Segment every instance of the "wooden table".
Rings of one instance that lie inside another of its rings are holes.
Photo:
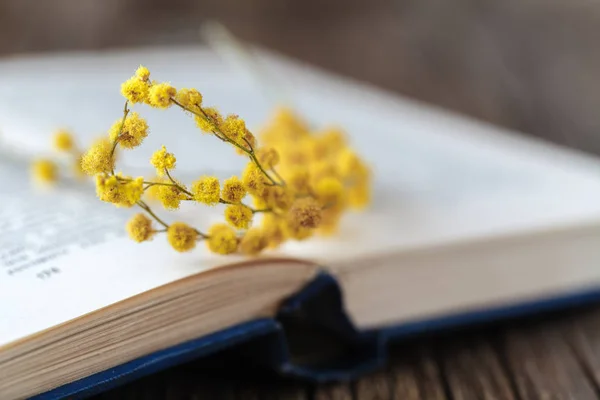
[[[538,399],[598,399],[600,383],[600,306],[596,306],[483,326],[410,339],[395,343],[390,349],[392,358],[385,369],[351,382],[312,386],[305,383],[286,380],[268,371],[249,369],[232,370],[217,358],[192,362],[110,391],[94,399],[322,399],[396,399],[401,400]]]

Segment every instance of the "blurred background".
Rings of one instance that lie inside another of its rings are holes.
[[[219,21],[244,42],[267,48],[341,74],[372,83],[394,92],[499,125],[600,154],[600,50],[595,40],[600,30],[600,1],[578,0],[301,0],[0,0],[0,57],[17,57],[22,55],[84,50],[101,50],[139,46],[201,44],[200,29],[206,21]],[[101,114],[100,107],[88,107],[75,118],[69,104],[71,91],[64,94],[52,93],[55,107],[38,103],[52,118],[52,127],[28,123],[27,130],[49,133],[59,124],[84,123],[81,135],[98,135],[86,126],[89,116]],[[0,90],[15,83],[20,102],[11,96],[5,96],[5,104],[34,104],[35,96],[20,87],[17,79],[5,78]],[[147,151],[132,164],[147,166],[147,159],[163,141],[157,137],[158,142],[145,143]],[[33,120],[25,107],[16,107],[22,114],[15,121]],[[33,141],[17,129],[4,128],[14,136],[22,136],[25,142]],[[110,122],[114,121],[114,109],[106,107]],[[488,180],[473,172],[470,179]],[[181,149],[189,147],[189,141],[180,140]],[[163,121],[164,132],[170,128],[170,121]],[[50,140],[45,140],[39,147],[50,147]],[[122,101],[113,87],[109,92]],[[471,163],[465,169],[477,172]]]
[[[439,0],[189,0],[0,0],[0,55],[66,50],[123,47],[136,45],[199,43],[198,29],[202,21],[209,19],[220,21],[241,39],[380,86],[393,91],[498,124],[592,152],[600,152],[600,51],[596,41],[600,28],[600,2],[588,0],[459,0],[455,1]]]

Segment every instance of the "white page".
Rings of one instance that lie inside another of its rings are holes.
[[[288,244],[276,253],[312,259],[327,265],[342,265],[347,260],[371,254],[496,235],[503,235],[600,220],[600,171],[598,161],[502,134],[493,128],[411,103],[364,86],[359,86],[269,57],[271,73],[285,84],[301,114],[308,115],[313,125],[339,124],[346,128],[355,146],[373,165],[376,176],[374,204],[368,211],[345,218],[340,236]],[[26,230],[26,238],[13,244],[0,243],[0,346],[152,288],[239,259],[211,255],[202,247],[189,254],[176,254],[160,236],[151,243],[137,244],[122,236],[124,222],[135,210],[117,209],[93,199],[93,189],[74,189],[68,200],[51,193],[35,194],[36,209],[46,209],[51,222],[41,224],[40,232]],[[88,54],[25,60],[10,60],[0,63],[0,127],[7,142],[26,153],[44,154],[52,129],[68,125],[87,143],[107,129],[121,112],[123,101],[118,92],[119,85],[141,62],[150,68],[155,79],[169,80],[178,87],[197,87],[205,94],[205,103],[242,116],[255,128],[267,117],[270,105],[253,84],[237,76],[205,50],[189,49]],[[213,170],[223,177],[240,170],[245,160],[211,136],[199,134],[189,117],[175,109],[160,111],[137,106],[133,108],[149,120],[152,132],[141,148],[125,155],[123,170],[148,168],[148,155],[163,143],[178,156],[178,175],[187,179]],[[83,249],[80,241],[60,248],[60,256],[10,274],[11,270],[30,261],[10,262],[19,249],[33,259],[43,239],[56,236],[56,218],[63,218],[64,226],[89,224],[85,212],[102,213],[102,243]],[[4,232],[17,229],[30,206],[23,210],[24,198],[5,188],[0,193],[0,206],[11,211],[0,216]],[[169,221],[192,216],[195,224],[201,228],[220,218],[219,210],[200,206],[181,215],[161,213]],[[23,168],[0,166],[0,175],[14,178],[21,191],[29,190]]]

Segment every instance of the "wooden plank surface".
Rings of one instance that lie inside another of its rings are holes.
[[[449,390],[453,399],[462,400],[490,399],[515,400],[516,398],[510,375],[504,368],[499,355],[492,345],[492,338],[485,336],[476,336],[468,335],[462,338],[443,345],[442,353],[440,359]]]
[[[572,349],[572,345],[566,341],[566,333],[560,324],[544,324],[530,328],[516,329],[509,329],[503,337],[503,350],[508,360],[509,367],[517,386],[520,398],[525,399],[554,398],[577,399],[585,400],[598,398],[594,387]]]

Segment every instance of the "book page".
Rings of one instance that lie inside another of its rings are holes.
[[[280,256],[305,258],[333,268],[343,268],[344,262],[376,254],[396,252],[421,247],[600,221],[600,165],[597,160],[517,137],[497,129],[415,104],[379,91],[285,61],[268,58],[273,80],[287,85],[295,107],[314,126],[341,125],[354,145],[372,165],[376,179],[373,205],[363,213],[347,215],[337,236],[290,243],[264,257]],[[29,184],[26,164],[12,164],[0,155],[0,173],[3,184],[0,193],[0,346],[161,285],[242,259],[236,256],[224,257],[209,254],[203,246],[188,254],[175,253],[160,235],[150,243],[136,244],[124,236],[124,222],[139,210],[114,208],[95,199],[92,185],[76,184],[61,186],[59,191],[35,192]],[[176,87],[197,87],[204,93],[205,105],[217,105],[224,113],[233,112],[248,120],[249,127],[257,130],[268,116],[272,105],[254,84],[238,77],[205,50],[186,49],[86,54],[0,62],[0,127],[6,148],[25,157],[48,153],[50,133],[63,125],[74,130],[84,147],[119,118],[123,104],[118,87],[140,63],[147,64],[157,79],[171,80]],[[240,172],[246,160],[211,136],[200,134],[189,117],[177,110],[154,110],[137,106],[133,108],[149,121],[151,133],[140,148],[123,154],[117,169],[134,174],[150,173],[149,155],[163,143],[178,156],[177,176],[188,182],[208,172],[224,178]],[[222,218],[223,208],[187,205],[178,213],[161,212],[160,216],[169,222],[186,220],[203,229]]]
[[[138,210],[118,209],[95,198],[92,186],[79,183],[63,183],[51,190],[32,188],[24,165],[0,163],[0,180],[2,184],[0,195],[0,341],[1,345],[69,320],[166,283],[234,261],[228,258],[212,256],[201,246],[196,253],[180,254],[172,251],[162,237],[152,242],[137,245],[125,236],[125,222]],[[217,216],[201,213],[193,218],[194,222],[205,225]]]

